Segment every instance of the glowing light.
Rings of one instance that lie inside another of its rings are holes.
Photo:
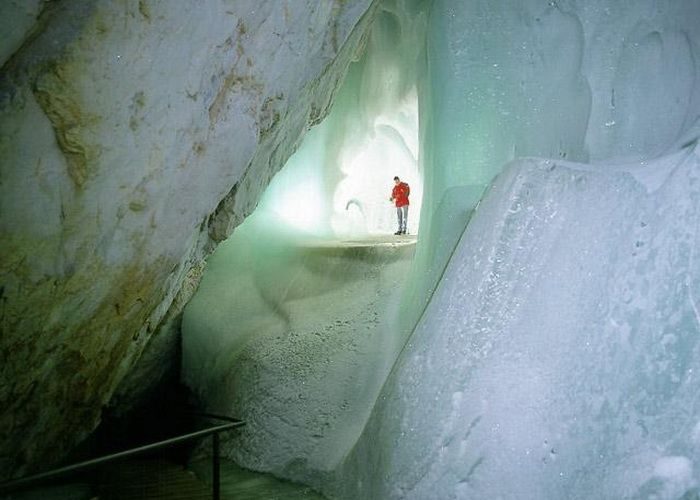
[[[285,190],[280,192],[274,207],[274,212],[282,219],[292,226],[303,231],[312,233],[317,232],[322,225],[323,205],[323,196],[319,191],[318,187],[308,182],[298,182]]]
[[[344,150],[340,163],[340,169],[344,176],[337,186],[333,196],[333,213],[331,217],[331,225],[335,234],[345,237],[355,237],[367,234],[392,233],[396,228],[396,218],[392,203],[388,200],[393,184],[393,177],[397,175],[411,186],[411,214],[409,218],[409,232],[417,232],[422,194],[422,183],[418,168],[418,114],[417,97],[415,91],[408,94],[399,107],[379,115],[375,119],[372,127],[368,128],[354,146]]]
[[[308,133],[299,149],[289,160],[284,169],[277,174],[266,191],[258,210],[265,211],[290,229],[323,237],[353,238],[374,234],[392,234],[396,229],[396,214],[393,204],[389,200],[395,174],[411,186],[411,204],[408,229],[410,233],[417,233],[422,195],[422,184],[418,166],[418,109],[417,94],[414,88],[393,106],[385,106],[369,118],[351,107],[340,104],[327,119]]]
[[[323,183],[323,163],[319,161],[325,149],[326,127],[320,126],[310,131],[299,149],[288,161],[284,168],[273,178],[265,192],[257,210],[274,214],[277,220],[295,230],[316,235],[322,235],[328,232],[328,206],[327,197]]]

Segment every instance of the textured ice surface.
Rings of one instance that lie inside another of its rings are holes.
[[[687,150],[643,165],[594,167],[548,160],[521,160],[509,166],[498,178],[475,213],[426,312],[386,384],[363,435],[340,473],[346,498],[512,498],[564,499],[677,498],[697,487],[700,473],[698,376],[700,372],[700,232],[700,161],[697,150]]]
[[[222,446],[224,453],[244,466],[312,483],[306,473],[332,470],[356,441],[401,345],[396,338],[392,310],[396,310],[405,278],[411,266],[414,240],[404,238],[340,241],[293,239],[262,215],[254,215],[213,255],[199,290],[186,309],[183,321],[183,369],[185,382],[196,392],[208,412],[233,415],[246,421],[246,427],[235,433]]]

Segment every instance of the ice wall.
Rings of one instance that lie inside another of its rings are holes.
[[[429,78],[421,95],[421,120],[426,124],[422,149],[425,159],[425,215],[421,228],[430,244],[419,244],[417,258],[424,272],[416,282],[415,310],[421,310],[484,188],[508,161],[518,157],[533,156],[597,163],[652,158],[677,147],[692,138],[683,134],[700,118],[700,87],[697,66],[700,36],[696,21],[700,18],[700,3],[693,1],[661,1],[643,0],[633,3],[602,0],[515,1],[461,0],[435,0],[431,3],[428,42]]]
[[[509,166],[490,189],[470,223],[427,310],[383,390],[365,433],[342,471],[343,498],[580,498],[590,499],[649,498],[672,499],[698,494],[700,406],[697,396],[697,378],[700,367],[700,260],[700,159],[696,145],[671,156],[627,167],[608,164],[596,167],[553,160],[521,160]]]
[[[700,95],[697,80],[696,57],[699,34],[696,26],[700,8],[696,1],[639,1],[632,4],[602,0],[583,1],[573,0],[552,1],[492,2],[484,0],[436,0],[432,3],[428,44],[431,82],[440,83],[427,88],[432,124],[426,146],[431,148],[435,168],[430,171],[438,195],[453,185],[486,185],[508,160],[529,155],[591,162],[647,158],[662,154],[697,120]]]

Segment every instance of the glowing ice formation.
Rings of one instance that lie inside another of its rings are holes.
[[[396,107],[380,112],[373,108],[363,112],[356,111],[357,102],[353,102],[354,84],[359,85],[368,72],[355,68],[341,95],[329,118],[309,132],[300,148],[290,159],[283,170],[275,176],[260,202],[258,211],[271,211],[280,218],[280,222],[308,235],[353,238],[375,234],[389,234],[396,230],[396,216],[392,203],[388,202],[395,174],[411,185],[409,233],[418,232],[422,193],[422,178],[418,170],[418,131],[417,98],[415,87],[402,96],[394,96]]]
[[[257,210],[273,212],[292,228],[311,235],[353,238],[376,234],[390,234],[396,230],[396,214],[389,200],[395,174],[411,185],[411,204],[409,216],[409,234],[418,232],[424,182],[419,168],[418,99],[415,78],[416,57],[413,38],[407,39],[396,31],[396,26],[386,28],[385,14],[376,22],[366,55],[352,67],[328,117],[308,133],[302,145],[280,173],[273,179]]]

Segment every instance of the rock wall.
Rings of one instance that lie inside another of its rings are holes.
[[[202,260],[253,208],[269,180],[291,154],[308,127],[324,118],[349,63],[360,50],[374,11],[372,0],[348,2],[340,0],[239,0],[173,1],[66,0],[58,2],[4,2],[0,9],[0,64],[0,301],[0,469],[5,477],[54,463],[94,429],[117,388],[124,402],[168,361],[158,354],[167,344],[179,311],[197,284]],[[123,383],[149,345],[154,346],[137,376]]]

